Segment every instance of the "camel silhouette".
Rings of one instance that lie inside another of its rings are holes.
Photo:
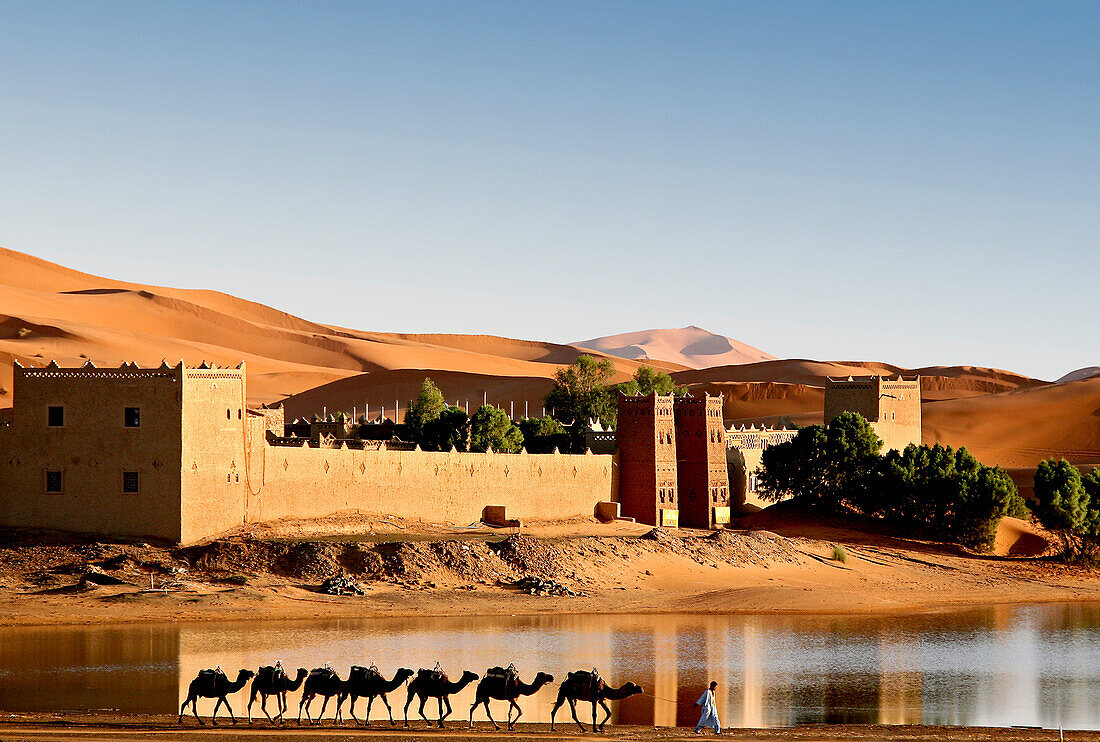
[[[300,725],[303,709],[310,724],[315,723],[309,713],[309,707],[314,697],[321,696],[325,699],[317,719],[318,724],[322,718],[330,698],[336,694],[338,700],[334,718],[334,725],[340,723],[341,717],[339,702],[339,695],[345,687],[345,681],[341,680],[336,672],[327,666],[313,669],[306,678],[304,683],[302,696],[300,701],[298,721]]]
[[[286,693],[298,690],[309,673],[305,668],[298,668],[296,676],[292,681],[287,675],[279,663],[274,666],[261,666],[252,681],[249,700],[247,707],[248,723],[252,724],[251,709],[258,695],[261,701],[261,710],[273,724],[281,722],[287,709]],[[276,695],[278,712],[274,720],[266,710],[266,702],[269,695]]]
[[[186,707],[190,702],[194,714],[200,725],[204,724],[197,711],[197,699],[201,697],[218,699],[213,710],[211,724],[216,725],[216,715],[220,706],[224,703],[229,712],[233,723],[238,723],[228,702],[227,696],[240,690],[254,674],[251,670],[240,669],[236,680],[230,681],[220,668],[201,670],[196,678],[189,684],[188,693],[180,708],[179,723],[182,723],[183,717]]]
[[[511,665],[508,669],[498,667],[490,669],[476,687],[475,700],[470,710],[469,728],[473,728],[473,712],[480,705],[484,706],[487,716],[497,731],[500,727],[491,716],[489,699],[509,701],[507,727],[509,731],[514,731],[514,725],[523,713],[516,701],[517,698],[534,694],[545,685],[554,681],[553,675],[541,672],[537,673],[532,683],[526,685],[521,680]],[[515,720],[511,717],[514,708],[516,712]]]
[[[361,697],[368,698],[365,718],[362,723],[366,726],[370,726],[370,715],[373,702],[376,697],[380,696],[388,711],[391,725],[395,725],[392,715],[392,709],[388,701],[386,694],[394,690],[414,675],[414,671],[407,668],[400,668],[392,680],[388,681],[384,678],[375,666],[368,667],[353,666],[343,689],[338,698],[338,705],[342,704],[344,699],[349,696],[351,700],[349,708],[353,720],[360,722],[354,712],[355,702]]]
[[[439,705],[439,715],[438,724],[439,728],[444,728],[444,721],[452,712],[449,696],[460,691],[472,682],[478,679],[478,675],[468,670],[464,672],[460,680],[456,683],[450,682],[446,674],[438,667],[433,670],[421,669],[408,687],[408,693],[406,702],[404,706],[405,726],[409,726],[407,712],[414,696],[418,696],[420,700],[419,709],[420,716],[432,727],[432,723],[424,713],[424,707],[428,697],[434,697],[438,699]],[[442,711],[446,704],[446,714]]]
[[[593,731],[601,731],[612,713],[604,700],[619,700],[643,692],[642,687],[629,681],[619,688],[609,687],[595,670],[587,671],[570,672],[565,680],[560,684],[556,701],[551,712],[551,730],[554,730],[554,716],[563,703],[568,701],[573,719],[583,731],[587,731],[578,718],[576,711],[576,701],[583,701],[592,703],[592,717]],[[603,708],[606,714],[602,722],[596,725],[597,704]]]

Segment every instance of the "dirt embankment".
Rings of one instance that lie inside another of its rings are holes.
[[[611,526],[572,523],[543,525],[541,537],[491,531],[348,535],[342,541],[242,535],[182,549],[135,543],[99,543],[43,534],[0,534],[0,625],[175,620],[326,618],[344,616],[503,615],[523,613],[864,613],[1015,602],[1100,600],[1100,573],[1059,564],[1010,548],[1037,536],[1023,521],[1004,533],[1003,556],[976,555],[960,549],[904,539],[780,511],[765,511],[742,523],[753,529],[706,532],[622,527],[612,535],[591,535]],[[326,594],[324,582],[334,580],[338,590]]]

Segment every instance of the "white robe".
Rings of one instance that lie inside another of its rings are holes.
[[[719,731],[721,727],[713,693],[709,688],[704,692],[696,703],[696,705],[701,707],[701,717],[695,729],[708,728],[713,728]]]

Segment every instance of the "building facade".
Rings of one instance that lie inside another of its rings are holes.
[[[712,528],[730,523],[730,493],[727,465],[725,433],[722,417],[722,397],[684,395],[674,399],[674,406],[679,516],[680,526],[696,528]]]
[[[633,396],[619,395],[616,434],[618,449],[618,497],[622,516],[632,518],[641,523],[670,527],[677,527],[679,517],[676,430],[673,395],[661,396],[654,393],[647,396]]]
[[[479,519],[485,505],[504,505],[512,518],[568,518],[592,515],[598,502],[612,498],[612,456],[553,454],[493,454],[389,450],[385,444],[350,448],[343,441],[334,446],[315,441],[286,437],[282,409],[247,409],[245,368],[162,366],[147,370],[128,363],[117,369],[99,369],[89,363],[82,367],[14,368],[14,407],[11,422],[0,428],[0,526],[50,529],[191,543],[251,523],[282,518],[315,518],[342,512],[380,513],[435,522],[469,523]]]
[[[921,399],[920,377],[888,377],[871,375],[863,377],[827,378],[825,386],[824,420],[826,424],[842,413],[848,411],[857,412],[870,422],[877,434],[883,441],[883,452],[891,450],[902,450],[911,443],[920,446],[922,439]]]

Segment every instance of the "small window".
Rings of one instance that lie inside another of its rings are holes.
[[[64,406],[48,406],[47,425],[50,427],[60,427],[64,426]]]
[[[124,425],[128,428],[139,428],[141,424],[140,417],[140,407],[126,407],[124,413]]]
[[[138,494],[140,489],[140,480],[138,471],[123,471],[122,480],[122,490],[123,494]]]
[[[242,410],[240,409],[237,410],[238,419],[242,419]]]
[[[45,473],[45,492],[48,494],[61,494],[63,491],[63,472],[59,470],[47,470]]]
[[[231,410],[229,409],[227,409],[227,419],[231,419]]]

